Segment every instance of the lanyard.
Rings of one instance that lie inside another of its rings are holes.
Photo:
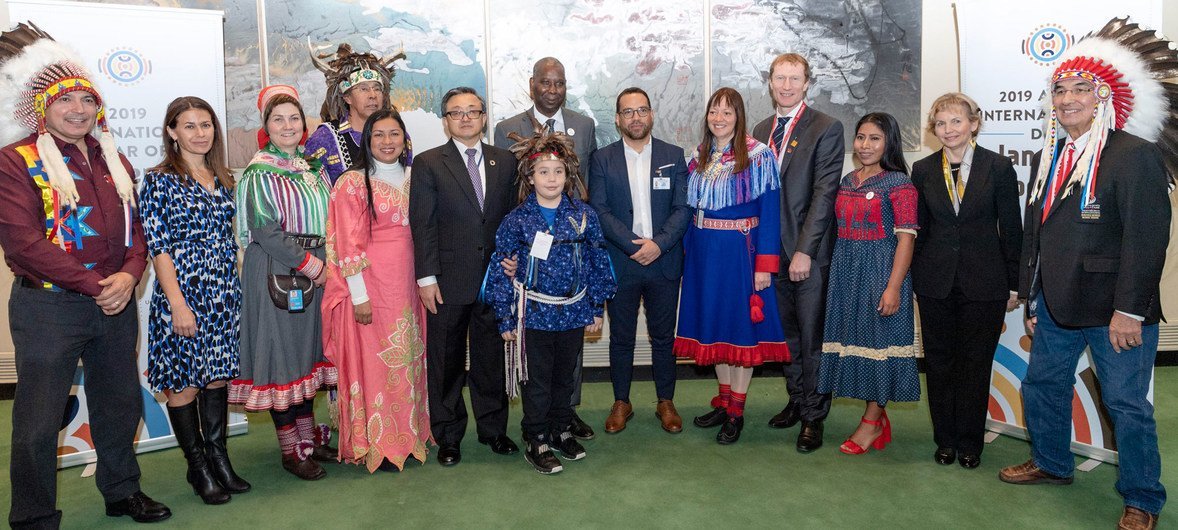
[[[782,138],[782,142],[785,144],[789,144],[790,139],[792,136],[794,129],[800,120],[804,112],[806,107],[804,102],[801,102],[797,112],[788,125]],[[778,156],[779,161],[782,159],[781,150],[782,145],[772,146],[771,147]]]

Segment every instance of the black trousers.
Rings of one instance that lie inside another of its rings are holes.
[[[13,406],[10,476],[12,487],[12,498],[9,522],[13,527],[58,528],[62,512],[56,509],[58,436],[79,359],[83,363],[84,385],[92,438],[97,455],[96,484],[106,502],[122,500],[139,490],[140,471],[132,445],[144,411],[135,350],[137,335],[137,310],[133,302],[119,315],[105,316],[92,298],[75,293],[50,291],[20,285],[19,278],[12,290],[9,306],[10,327],[14,344],[18,380]]]
[[[676,378],[676,368],[673,347],[679,295],[680,279],[668,280],[659,270],[649,267],[642,267],[639,271],[630,266],[617,277],[618,288],[617,294],[607,305],[609,320],[609,341],[610,372],[615,400],[629,401],[631,383],[633,378],[633,362],[640,302],[644,302],[648,335],[650,339],[652,354],[652,372],[658,398],[670,400],[674,397]]]
[[[574,383],[574,368],[577,362],[577,353],[584,339],[584,327],[566,331],[546,331],[525,329],[525,351],[528,375],[528,381],[520,386],[524,413],[521,425],[525,438],[532,439],[544,433],[565,432],[573,421],[573,409],[571,401]]]
[[[788,272],[789,259],[781,259],[781,272],[774,278],[778,306],[786,341],[791,353],[792,360],[783,367],[791,403],[796,403],[800,408],[800,417],[806,421],[822,421],[828,415],[831,404],[831,394],[818,392],[818,374],[822,351],[829,266],[812,265],[810,277],[800,282],[789,281]]]
[[[493,312],[489,306],[476,302],[468,305],[438,304],[438,314],[427,313],[427,379],[432,434],[439,444],[459,443],[465,434],[468,415],[462,395],[463,387],[469,383],[470,400],[479,439],[486,439],[505,434],[508,415],[505,381],[503,342],[498,332]],[[470,365],[469,376],[466,370],[466,358],[468,339],[470,348]]]
[[[926,366],[927,393],[935,440],[938,447],[948,447],[967,454],[980,454],[984,445],[985,424],[993,359],[1000,335],[1005,313],[1006,300],[988,301],[967,300],[955,285],[946,299],[917,296]]]

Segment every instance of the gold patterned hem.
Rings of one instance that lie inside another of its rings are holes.
[[[915,358],[915,350],[914,345],[892,346],[882,349],[878,349],[832,342],[825,342],[822,349],[823,353],[833,353],[837,354],[841,357],[860,357],[875,360],[886,360],[894,358]]]

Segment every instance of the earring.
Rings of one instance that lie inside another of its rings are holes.
[[[173,139],[172,145],[174,150],[177,151],[179,151],[178,142],[177,140]]]

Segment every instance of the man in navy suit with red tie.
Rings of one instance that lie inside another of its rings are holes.
[[[644,302],[648,333],[651,341],[653,372],[658,400],[656,414],[666,432],[677,433],[682,430],[682,421],[673,404],[675,385],[675,359],[672,353],[683,259],[681,241],[692,213],[686,203],[687,171],[683,149],[652,137],[654,114],[648,95],[641,88],[631,87],[622,91],[617,98],[615,122],[624,138],[593,153],[589,175],[590,204],[597,210],[618,282],[618,293],[609,304],[610,363],[615,402],[605,424],[606,433],[619,433],[633,415],[630,394],[639,303]]]
[[[790,402],[768,422],[772,428],[787,428],[802,422],[796,445],[798,452],[808,453],[822,446],[823,424],[831,404],[831,395],[817,392],[817,377],[822,345],[827,283],[835,239],[834,206],[844,159],[843,126],[838,120],[806,105],[804,99],[812,80],[810,64],[802,55],[788,52],[775,58],[770,67],[769,86],[777,111],[754,127],[752,136],[771,147],[777,156],[781,178],[781,274],[775,276],[777,301],[787,342],[793,359],[784,367]]]

